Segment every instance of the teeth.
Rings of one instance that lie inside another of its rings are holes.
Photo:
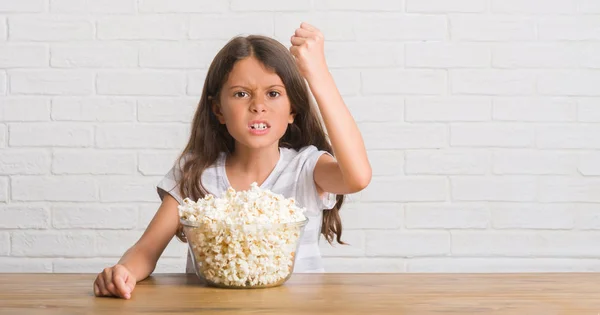
[[[267,128],[266,124],[262,123],[257,123],[259,124],[255,124],[251,125],[251,127],[252,129],[263,130]]]

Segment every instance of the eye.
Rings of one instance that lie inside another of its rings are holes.
[[[249,94],[243,91],[238,91],[240,92],[236,92],[234,95],[234,97],[241,97],[241,98],[249,96],[247,95]]]
[[[274,98],[279,96],[280,94],[279,92],[275,91],[270,91],[268,94],[270,95],[268,96]]]

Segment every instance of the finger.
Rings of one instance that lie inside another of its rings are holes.
[[[307,29],[302,28],[298,28],[297,30],[296,28],[294,35],[298,37],[300,37],[309,38],[314,37],[314,32],[311,31]]]
[[[302,22],[300,26],[301,28],[306,29],[310,31],[318,31],[318,29],[310,24],[306,22]]]
[[[119,273],[114,273],[113,276],[113,283],[115,284],[118,295],[119,296],[126,299],[129,299],[130,297],[129,287],[125,284],[125,282],[122,277],[122,275],[117,274]]]
[[[110,292],[106,289],[106,284],[104,278],[105,277],[101,274],[98,278],[98,286],[99,288],[100,296],[110,296]]]
[[[99,295],[100,297],[100,290],[97,283],[98,282],[94,282],[94,286],[93,284],[94,290],[94,295],[98,297]]]
[[[130,274],[126,277],[125,282],[126,284],[129,288],[130,295],[132,293],[136,285],[136,279]]]
[[[291,43],[296,46],[299,46],[306,42],[307,39],[305,38],[294,36],[292,36],[291,39]]]
[[[292,46],[291,48],[290,46],[290,51],[293,56],[297,58],[298,58],[299,54],[299,47],[297,46]]]
[[[106,268],[103,274],[104,276],[105,289],[109,292],[110,295],[114,296],[118,296],[118,292],[113,281],[113,272],[112,268]]]

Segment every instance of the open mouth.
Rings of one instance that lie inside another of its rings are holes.
[[[265,130],[271,127],[266,123],[261,122],[259,123],[254,123],[249,125],[249,128],[253,130]]]

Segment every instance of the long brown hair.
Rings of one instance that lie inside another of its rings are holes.
[[[209,193],[201,183],[201,176],[205,169],[214,163],[222,151],[231,154],[234,150],[234,140],[224,125],[220,124],[212,109],[212,102],[219,99],[221,90],[236,62],[245,58],[253,56],[268,68],[273,70],[282,80],[291,104],[292,111],[295,115],[294,123],[290,124],[279,142],[279,146],[298,150],[303,147],[312,145],[333,155],[333,151],[323,127],[316,108],[309,100],[309,91],[290,52],[280,43],[268,37],[255,35],[244,37],[236,37],[229,41],[217,54],[209,67],[198,106],[193,119],[189,141],[180,156],[177,164],[182,166],[181,170],[182,176],[178,180],[180,194],[195,200],[202,198]],[[341,241],[342,227],[339,211],[344,200],[344,195],[336,195],[336,205],[331,209],[324,209],[321,232],[330,244],[335,238],[338,243],[345,244]]]

